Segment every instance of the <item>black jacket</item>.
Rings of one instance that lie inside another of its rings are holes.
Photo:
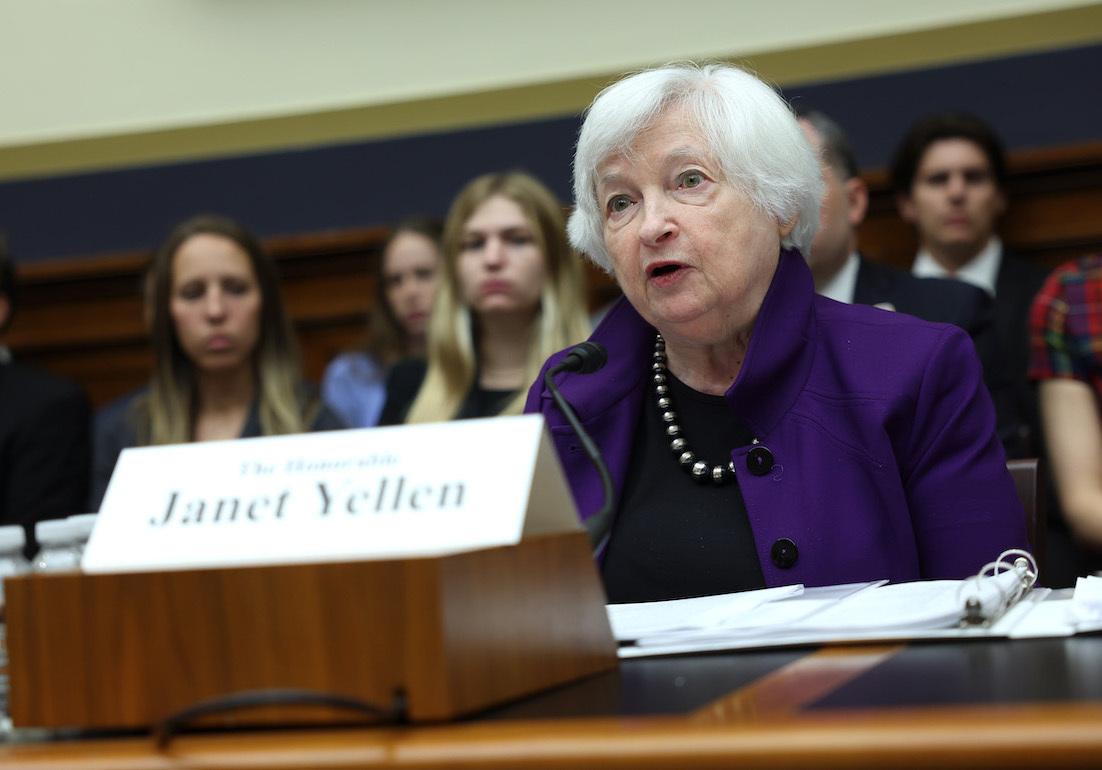
[[[967,331],[973,338],[990,330],[993,320],[991,298],[983,290],[964,282],[946,279],[916,277],[911,273],[883,264],[872,262],[861,256],[854,294],[854,303],[871,305],[890,304],[895,310],[929,321],[951,323]]]
[[[76,384],[35,368],[12,362],[0,366],[0,525],[21,524],[27,529],[27,556],[37,550],[33,537],[34,524],[40,520],[60,518],[84,512],[89,478],[89,407],[85,395]]]

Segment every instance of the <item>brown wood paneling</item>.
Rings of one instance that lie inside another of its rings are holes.
[[[71,377],[83,385],[96,405],[141,386],[148,378],[150,358],[142,316],[139,282],[149,254],[133,252],[58,260],[22,266],[19,273],[23,289],[20,308],[7,340],[20,359]],[[276,237],[265,241],[280,266],[287,305],[300,337],[306,377],[317,382],[327,362],[338,352],[365,344],[367,332],[365,320],[374,295],[373,264],[389,231],[384,227]],[[1009,159],[1009,208],[1000,230],[1008,246],[1024,256],[1051,265],[1102,249],[1102,142],[1086,145],[1015,152]],[[880,170],[865,173],[870,189],[869,215],[860,230],[860,246],[872,258],[905,267],[912,261],[917,245],[911,228],[899,219],[886,171]],[[609,276],[589,265],[587,272],[589,308],[604,308],[618,293]]]

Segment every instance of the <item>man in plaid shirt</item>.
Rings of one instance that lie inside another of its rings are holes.
[[[1076,563],[1059,566],[1072,569],[1078,574],[1102,568],[1102,356],[1102,255],[1094,255],[1063,264],[1051,274],[1034,300],[1030,316],[1031,343],[1029,377],[1038,382],[1042,421],[1055,483],[1066,522],[1083,552],[1069,557]]]

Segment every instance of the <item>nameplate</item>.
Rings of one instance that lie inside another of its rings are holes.
[[[81,566],[90,573],[425,556],[517,543],[523,536],[579,529],[576,509],[540,415],[521,416],[128,449],[121,452]]]

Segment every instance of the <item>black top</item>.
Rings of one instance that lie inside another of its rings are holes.
[[[637,440],[602,570],[609,603],[651,601],[727,593],[764,587],[764,580],[742,495],[735,479],[722,486],[694,481],[673,454],[652,386],[645,401],[636,433]],[[700,394],[667,373],[674,410],[690,450],[711,465],[729,462],[732,449],[752,442],[750,430],[734,419],[724,397]]]
[[[386,385],[387,398],[378,425],[396,425],[403,424],[426,376],[428,364],[422,359],[411,358],[400,361],[392,367],[388,375]],[[492,390],[481,387],[476,376],[475,382],[453,419],[466,419],[498,415],[517,394],[517,390]]]

